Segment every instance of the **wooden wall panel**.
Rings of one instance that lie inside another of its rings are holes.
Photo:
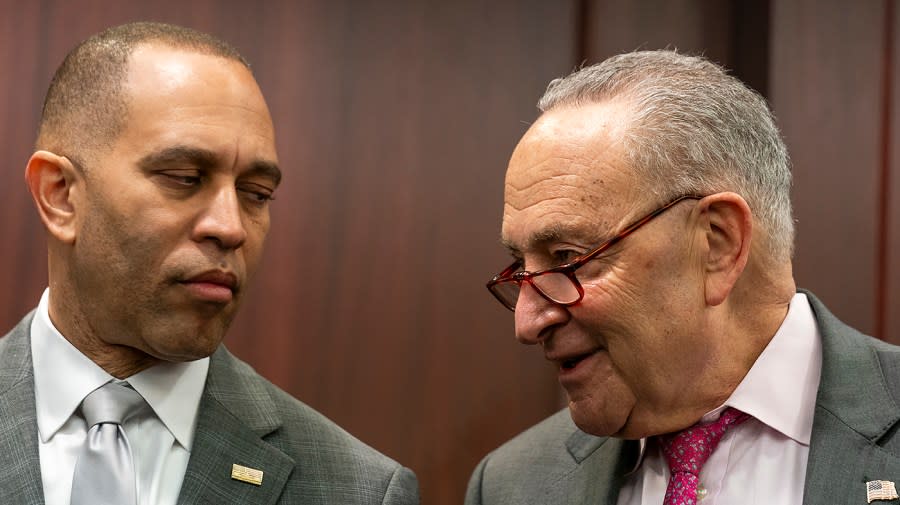
[[[631,50],[671,48],[683,53],[701,54],[724,66],[756,90],[765,94],[768,80],[769,3],[752,0],[645,0],[638,2],[619,2],[612,0],[584,0],[583,5],[583,44],[581,60],[591,63],[599,62],[610,56]]]
[[[772,47],[770,97],[793,160],[794,170],[794,201],[798,232],[794,274],[799,286],[811,289],[840,319],[866,332],[873,332],[876,326],[876,276],[884,274],[875,270],[878,251],[877,227],[879,183],[879,145],[881,98],[880,87],[884,1],[854,3],[850,15],[846,3],[839,0],[786,0],[773,3]]]
[[[732,57],[730,53],[732,30],[729,22],[733,7],[730,2],[718,0],[646,0],[639,2],[623,2],[612,0],[586,0],[583,19],[584,37],[583,59],[590,63],[600,62],[610,56],[624,52],[642,49],[674,48],[686,53],[702,53],[713,60],[722,63],[728,63]]]
[[[45,57],[42,44],[33,43],[33,34],[39,33],[40,3],[26,2],[15,5],[9,0],[2,0],[0,19],[0,68],[6,78],[0,84],[4,89],[0,96],[0,237],[0,311],[1,332],[5,332],[34,306],[47,280],[46,251],[42,231],[24,182],[24,169],[31,153],[36,131],[36,123],[43,97],[42,85],[32,85],[40,78],[42,61]]]
[[[884,338],[896,344],[900,344],[900,5],[895,1],[886,14],[891,16],[888,27],[890,36],[887,41],[890,48],[886,63],[890,72],[889,87],[890,114],[888,118],[888,129],[886,137],[888,145],[885,153],[888,157],[887,172],[889,186],[886,225],[888,232],[886,258],[887,271],[885,275],[887,282],[887,291],[884,303],[885,330]]]
[[[281,128],[281,155],[292,159],[299,176],[287,179],[286,198],[278,198],[275,220],[281,228],[270,241],[287,240],[290,246],[271,248],[257,291],[276,293],[282,309],[276,315],[266,312],[272,301],[257,296],[234,328],[235,336],[249,334],[262,324],[275,331],[268,350],[249,339],[234,339],[230,345],[252,361],[268,363],[275,379],[373,445],[412,465],[421,477],[425,503],[460,503],[467,478],[478,459],[501,442],[555,410],[557,385],[542,358],[513,342],[511,315],[493,302],[482,285],[507,259],[498,244],[504,166],[514,143],[535,115],[534,102],[548,80],[571,67],[571,5],[510,2],[414,2],[320,4],[304,15],[287,4],[271,15],[286,47],[306,47],[297,66],[279,66],[283,58],[263,55],[259,65],[262,84],[290,108],[273,110],[278,126],[294,121],[299,135],[287,143]],[[291,23],[309,15],[316,20],[291,31]]]

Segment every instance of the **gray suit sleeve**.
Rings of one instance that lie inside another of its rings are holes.
[[[469,482],[465,500],[465,505],[482,505],[482,489],[484,469],[489,458],[485,457],[479,464],[474,471]]]
[[[403,467],[398,467],[392,476],[384,497],[383,505],[419,505],[420,501],[419,496],[418,483],[415,475],[410,469]]]

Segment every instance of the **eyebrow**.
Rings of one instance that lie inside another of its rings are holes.
[[[526,249],[536,249],[549,244],[562,241],[563,239],[572,240],[572,239],[599,244],[603,242],[603,237],[599,240],[594,236],[586,234],[584,230],[567,224],[558,223],[550,227],[537,231],[528,237],[524,245]],[[501,243],[513,256],[517,256],[521,251],[518,246],[508,239],[501,237]]]
[[[260,175],[271,179],[276,187],[280,184],[282,177],[282,172],[276,163],[263,160],[255,160],[251,165],[248,173],[252,175]]]
[[[218,158],[215,153],[209,150],[193,147],[179,145],[170,147],[147,154],[138,161],[138,165],[143,169],[148,170],[160,165],[169,164],[178,162],[183,163],[187,163],[206,169],[214,167],[218,162]]]
[[[219,156],[211,150],[189,146],[179,145],[166,148],[146,155],[138,161],[138,166],[145,170],[149,170],[156,166],[175,163],[186,163],[202,169],[211,169],[219,163]],[[282,177],[281,171],[277,164],[270,161],[257,159],[252,162],[247,173],[254,175],[260,175],[271,179],[276,186],[280,184]]]

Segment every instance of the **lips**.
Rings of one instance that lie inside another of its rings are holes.
[[[578,349],[546,357],[557,365],[557,373],[560,384],[570,395],[589,384],[595,376],[599,365],[603,364],[602,357],[603,348],[595,348],[586,350]]]
[[[584,358],[588,357],[591,353],[586,353],[563,360],[561,364],[560,363],[560,368],[567,370],[575,368],[579,362],[581,362]]]
[[[226,287],[234,292],[238,284],[236,275],[232,273],[219,270],[212,270],[199,274],[184,281],[190,283],[202,283],[215,284]]]
[[[233,273],[220,270],[211,270],[191,277],[181,282],[193,296],[203,301],[218,303],[227,303],[231,301],[239,286],[237,276]]]
[[[587,351],[579,352],[558,353],[554,355],[547,355],[546,358],[550,361],[556,363],[559,369],[563,373],[574,369],[585,359],[595,354],[600,349],[592,349]]]

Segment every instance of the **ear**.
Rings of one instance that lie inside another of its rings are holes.
[[[59,241],[65,243],[74,243],[76,234],[76,214],[75,210],[73,188],[80,179],[80,175],[71,162],[66,158],[47,151],[37,151],[31,156],[26,167],[25,178],[39,214],[48,232]]]
[[[749,257],[753,223],[752,213],[747,202],[739,195],[730,191],[707,196],[700,201],[698,208],[706,228],[706,240],[707,250],[705,260],[705,291],[706,301],[709,306],[717,306],[726,300],[745,268]]]

